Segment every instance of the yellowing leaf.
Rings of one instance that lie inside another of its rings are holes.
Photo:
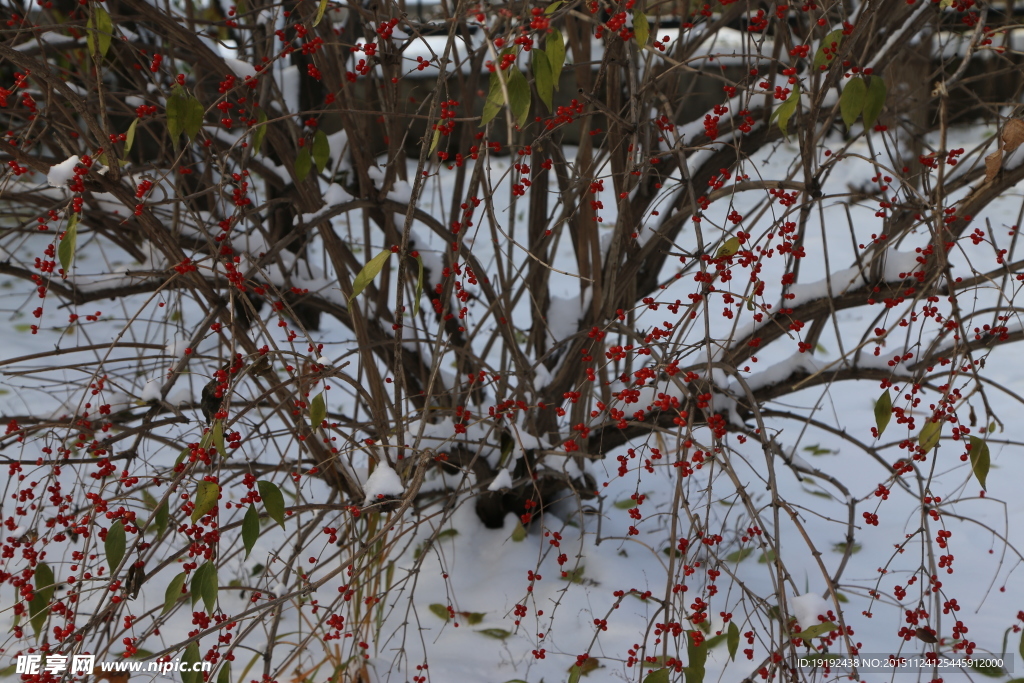
[[[438,603],[433,604],[429,605],[429,610],[434,614],[443,620],[447,622],[450,618],[450,614],[448,609],[445,605]]]
[[[842,29],[838,29],[829,33],[821,42],[814,56],[813,65],[816,70],[823,66],[828,65],[834,59],[835,51],[842,42],[843,38],[843,34]],[[830,55],[826,55],[823,48],[828,48],[830,51]]]
[[[272,482],[260,479],[257,483],[259,492],[263,502],[264,506],[271,518],[275,520],[279,525],[284,526],[284,514],[285,508],[283,495],[279,488]]]
[[[440,128],[435,127],[430,147],[428,151],[428,155],[432,155],[438,146],[441,134]]]
[[[195,507],[191,515],[192,523],[196,522],[211,511],[216,507],[220,491],[220,486],[214,482],[200,481],[197,486],[195,497]]]
[[[70,267],[74,258],[76,247],[78,217],[78,213],[70,213],[68,220],[68,226],[63,237],[60,242],[57,249],[58,259],[64,272],[65,277],[70,274]]]
[[[799,102],[800,95],[799,82],[794,87],[786,101],[777,107],[770,117],[771,120],[776,120],[778,125],[784,136],[788,136],[788,123],[793,114],[795,113]]]
[[[177,86],[167,101],[166,108],[168,130],[172,139],[175,143],[183,131],[190,139],[194,139],[202,128],[204,116],[204,110],[201,103],[194,97],[186,92],[181,86]]]
[[[649,22],[645,14],[637,8],[633,12],[633,24],[634,34],[638,47],[642,50],[646,45],[650,36]]]
[[[512,542],[519,542],[524,541],[527,536],[527,531],[525,527],[521,522],[522,521],[517,521],[512,533],[511,538]]]
[[[422,259],[417,255],[416,259],[418,266],[418,275],[416,289],[413,304],[413,315],[418,316],[420,309],[420,302],[423,294],[424,274],[424,267]]]
[[[93,4],[87,24],[87,44],[90,55],[98,55],[101,61],[107,53],[111,44],[113,33],[113,26],[111,18],[104,8],[98,4]]]
[[[222,420],[216,420],[213,425],[212,430],[212,443],[221,456],[222,457],[227,457],[227,452],[223,432],[223,424]]]
[[[892,410],[891,398],[888,390],[886,388],[876,402],[874,408],[874,414],[878,435],[881,436],[890,421],[892,414]]]
[[[253,128],[252,147],[252,154],[258,154],[267,131],[267,116],[264,110],[260,109],[257,114],[257,125]]]
[[[133,144],[139,119],[135,118],[131,123],[126,134],[125,146],[124,147],[124,154],[127,155]]]
[[[806,642],[814,638],[819,637],[838,628],[833,622],[826,622],[824,623],[815,624],[803,630],[797,635],[802,638]]]
[[[349,305],[375,278],[381,271],[392,253],[390,249],[385,249],[379,253],[364,266],[357,275],[353,283],[353,290],[349,300]]]
[[[312,156],[317,168],[318,172],[322,173],[326,168],[330,155],[330,146],[326,134],[321,130],[317,130],[314,136],[312,151]]]
[[[558,91],[561,73],[566,59],[566,52],[563,37],[559,30],[553,30],[547,37],[545,51],[551,68],[553,88]]]
[[[326,417],[326,407],[323,392],[316,395],[311,402],[310,409],[310,424],[313,429],[318,429]]]
[[[987,490],[986,480],[990,467],[990,453],[986,441],[975,436],[970,436],[970,453],[969,455],[972,469],[983,490]]]
[[[866,92],[862,115],[865,128],[869,129],[873,127],[884,106],[887,94],[887,90],[884,82],[881,76],[872,76]]]
[[[739,251],[741,245],[738,237],[734,236],[725,241],[716,253],[716,258],[722,258],[734,255]]]
[[[323,18],[328,4],[328,0],[320,0],[318,9],[313,25],[315,27],[321,22]]]
[[[867,87],[863,79],[859,77],[853,77],[843,89],[840,99],[840,110],[842,118],[848,129],[851,128],[864,109],[865,101],[867,93]]]
[[[941,435],[942,421],[936,422],[928,420],[922,429],[919,435],[919,443],[922,449],[926,452],[931,451],[938,443]]]
[[[501,70],[497,70],[491,74],[488,95],[484,105],[481,121],[481,126],[486,126],[501,110],[505,102],[505,99],[501,84],[503,78]]]
[[[545,10],[545,15],[550,15],[554,13],[563,2],[560,0],[555,0],[555,2],[550,3]]]
[[[489,628],[485,629],[479,630],[477,632],[497,639],[504,640],[513,634],[509,631],[498,628]]]

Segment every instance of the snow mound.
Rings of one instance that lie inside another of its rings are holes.
[[[502,468],[488,487],[488,491],[498,491],[502,489],[510,488],[512,485],[512,478],[507,468]]]
[[[831,608],[829,603],[820,596],[814,593],[808,593],[794,598],[792,602],[792,611],[803,631],[817,624],[822,623],[818,615],[825,617]]]
[[[66,187],[69,180],[74,177],[74,170],[80,159],[78,155],[74,155],[59,164],[52,166],[47,175],[48,182],[51,187],[60,188]]]
[[[405,491],[399,475],[386,463],[382,461],[376,467],[364,486],[365,499],[364,506],[376,501],[381,497],[398,497]]]

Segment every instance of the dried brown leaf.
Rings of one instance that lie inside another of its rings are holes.
[[[1012,152],[1024,142],[1024,120],[1016,118],[1007,121],[1003,129],[1001,137],[1004,148],[1007,152]]]
[[[986,181],[991,182],[997,175],[1001,168],[1003,153],[1001,149],[998,149],[985,158],[986,174]]]

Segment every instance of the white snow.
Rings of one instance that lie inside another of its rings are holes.
[[[398,474],[385,461],[379,461],[364,486],[365,500],[363,505],[368,505],[376,501],[381,497],[399,497],[404,491],[404,487]]]
[[[502,468],[488,487],[488,491],[497,491],[512,487],[512,478],[507,468]]]
[[[830,604],[819,595],[814,593],[809,593],[793,598],[791,604],[793,614],[803,630],[820,623],[819,615],[824,617],[832,607]]]
[[[52,187],[61,188],[66,187],[69,180],[74,177],[74,170],[80,159],[78,155],[74,155],[59,164],[51,166],[50,170],[47,175],[48,184]]]

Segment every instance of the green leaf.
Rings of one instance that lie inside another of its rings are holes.
[[[438,146],[441,134],[440,128],[435,127],[430,147],[428,151],[428,156],[434,153]]]
[[[666,668],[662,668],[648,674],[644,679],[644,683],[668,683],[670,679],[670,670]]]
[[[539,97],[546,107],[549,112],[553,111],[552,101],[553,81],[551,66],[547,54],[542,50],[532,50],[533,58],[532,63],[535,82],[534,84]]]
[[[162,536],[168,525],[169,509],[167,501],[163,501],[157,508],[155,512],[154,522],[156,529],[156,534],[158,538]]]
[[[284,527],[284,498],[282,493],[278,487],[272,482],[264,480],[259,480],[257,484],[264,506],[271,518],[275,520],[280,526]]]
[[[709,650],[704,646],[695,646],[691,632],[687,632],[687,651],[688,661],[684,671],[686,683],[702,683],[705,675],[705,666]]]
[[[351,306],[352,301],[371,283],[382,270],[392,253],[390,249],[385,249],[379,253],[364,266],[357,275],[353,283],[353,290],[349,300],[349,305]]]
[[[568,670],[570,674],[568,681],[571,683],[577,683],[581,676],[586,676],[594,670],[601,668],[601,665],[598,659],[593,657],[588,657],[581,665],[573,664]]]
[[[881,436],[889,423],[892,415],[892,405],[889,391],[886,388],[876,401],[874,408],[874,414],[878,435]]]
[[[202,587],[204,583],[205,575],[209,568],[209,563],[205,562],[194,571],[190,587],[191,603],[194,607],[202,598]]]
[[[729,655],[731,660],[735,661],[735,656],[737,652],[740,641],[740,629],[734,621],[730,621],[727,633],[727,644]]]
[[[182,596],[182,588],[184,587],[187,575],[183,572],[177,575],[172,579],[165,592],[165,599],[162,611],[162,615],[168,613]]]
[[[432,613],[440,618],[445,621],[448,621],[450,618],[450,614],[448,609],[445,605],[438,603],[433,604],[429,605],[429,609]]]
[[[260,527],[259,514],[254,504],[250,504],[243,519],[242,528],[242,538],[246,553],[246,558],[248,557],[260,533]]]
[[[516,525],[512,532],[511,539],[514,542],[522,542],[527,536],[527,531],[525,527],[522,522],[517,520]]]
[[[738,237],[734,236],[725,241],[716,253],[716,258],[722,258],[731,256],[735,254],[739,251],[741,244]]]
[[[223,432],[223,425],[222,420],[216,420],[213,425],[212,430],[212,443],[215,447],[222,457],[227,457],[227,452]]]
[[[17,664],[13,664],[0,670],[0,678],[6,678],[11,676],[17,673]]]
[[[90,55],[98,55],[100,60],[104,58],[108,51],[112,41],[113,31],[113,26],[110,16],[103,7],[97,4],[93,4],[87,24],[87,44]]]
[[[531,101],[531,91],[528,83],[524,75],[514,64],[510,70],[507,86],[509,95],[510,110],[521,128],[527,125]]]
[[[862,546],[857,543],[848,544],[845,542],[840,542],[834,543],[832,548],[833,552],[845,554],[848,548],[851,555],[860,552]]]
[[[987,490],[986,480],[990,467],[990,453],[986,441],[976,436],[970,436],[970,460],[972,469],[983,490]]]
[[[214,482],[204,481],[200,481],[197,485],[195,496],[195,506],[191,516],[192,523],[196,522],[215,508],[220,491],[220,486]]]
[[[1007,674],[1006,670],[1002,667],[994,665],[987,659],[984,660],[972,659],[969,662],[970,669],[984,676],[994,678],[1001,678]]]
[[[786,101],[777,107],[770,117],[771,120],[776,120],[778,125],[784,136],[788,136],[788,123],[793,114],[796,112],[800,97],[799,82],[794,87]]]
[[[1022,658],[1022,661],[1024,661],[1024,633],[1022,633],[1021,638],[1019,645],[1018,651]]]
[[[626,510],[634,508],[637,504],[635,499],[630,498],[618,501],[613,504],[614,508]]]
[[[232,683],[231,679],[231,675],[230,662],[224,662],[223,666],[219,670],[217,678],[217,683]]]
[[[420,302],[423,294],[424,274],[424,265],[422,259],[417,255],[416,259],[418,266],[418,275],[414,301],[413,304],[413,315],[418,316],[420,309]]]
[[[832,622],[825,622],[810,626],[796,635],[804,639],[805,643],[807,643],[812,639],[823,635],[839,628]]]
[[[203,675],[202,671],[192,671],[201,660],[201,656],[197,642],[191,642],[186,648],[181,658],[183,664],[181,673],[182,683],[203,683]]]
[[[252,153],[255,154],[259,153],[267,131],[267,115],[263,109],[259,109],[257,116],[257,125],[253,127],[252,138]]]
[[[727,555],[725,559],[730,563],[739,563],[754,553],[754,548],[742,548]]]
[[[326,167],[330,156],[330,147],[327,136],[323,131],[318,129],[315,133],[312,148],[312,156],[317,168],[318,172],[322,173]]]
[[[137,117],[132,122],[127,130],[124,151],[126,157],[133,145],[139,119]]]
[[[294,170],[296,182],[301,182],[305,180],[311,169],[311,156],[308,146],[303,146],[298,153],[294,165]]]
[[[831,63],[832,59],[834,59],[835,51],[842,42],[844,37],[842,29],[838,29],[829,33],[821,42],[814,56],[813,65],[816,70]],[[827,57],[822,49],[827,46],[833,53]]]
[[[846,85],[843,89],[840,98],[840,110],[842,118],[848,129],[850,129],[862,112],[864,108],[867,91],[867,86],[863,79],[859,77],[853,77]]]
[[[58,246],[57,251],[58,258],[65,275],[70,274],[70,267],[73,261],[76,249],[78,213],[70,213],[66,231]]]
[[[482,622],[486,615],[486,613],[474,612],[462,612],[461,615],[464,616],[468,625],[476,625]]]
[[[484,106],[481,121],[481,127],[486,126],[501,110],[505,103],[505,99],[501,84],[503,78],[501,70],[497,70],[491,74],[488,95]]]
[[[489,628],[485,629],[479,630],[477,632],[500,640],[504,640],[513,634],[509,631],[498,628]]]
[[[33,597],[29,604],[30,622],[37,639],[42,630],[50,613],[50,606],[55,590],[55,579],[52,569],[44,562],[39,562],[35,569],[34,578]]]
[[[189,94],[180,85],[176,87],[167,101],[166,108],[168,127],[172,140],[176,142],[180,134],[184,132],[190,139],[194,139],[202,127],[205,113],[202,104],[193,96]]]
[[[201,595],[204,604],[207,610],[210,614],[214,613],[216,609],[217,595],[219,586],[218,579],[218,573],[216,565],[212,562],[207,561],[200,569],[207,568],[201,573],[197,570],[192,583],[192,592]]]
[[[930,451],[938,444],[941,434],[943,421],[935,422],[928,420],[922,428],[918,438],[920,447],[926,452]]]
[[[545,10],[545,15],[550,15],[554,13],[562,3],[562,0],[555,0],[555,2],[550,3]]]
[[[560,31],[554,29],[547,37],[545,51],[551,68],[553,88],[558,91],[561,73],[566,59],[566,51],[563,37]]]
[[[633,26],[636,42],[641,51],[645,47],[648,41],[650,33],[649,22],[645,14],[638,9],[634,9],[633,14]]]
[[[323,392],[320,392],[312,399],[310,407],[310,424],[313,429],[319,429],[326,416],[326,407]]]
[[[885,104],[887,93],[886,85],[880,76],[872,76],[867,89],[862,115],[865,129],[873,127]]]
[[[119,566],[125,554],[126,546],[126,536],[123,524],[120,520],[116,520],[108,529],[104,543],[105,554],[110,572],[113,574],[114,570]]]
[[[158,502],[147,489],[143,489],[141,494],[143,501],[145,505],[148,510],[155,510],[159,506]]]
[[[573,569],[563,572],[565,574],[561,578],[572,583],[581,584],[583,583],[585,567],[583,564]]]
[[[323,18],[328,4],[328,0],[320,0],[320,1],[316,17],[313,23],[314,28],[320,23]]]

